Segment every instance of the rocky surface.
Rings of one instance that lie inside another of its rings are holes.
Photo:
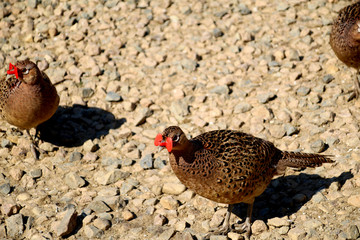
[[[348,101],[353,85],[354,72],[337,60],[328,43],[332,20],[340,9],[352,1],[321,0],[257,1],[246,0],[200,1],[163,0],[155,1],[83,0],[77,1],[35,0],[21,1],[10,0],[0,2],[0,71],[4,75],[9,63],[29,57],[39,65],[56,85],[61,100],[59,109],[51,120],[39,127],[41,139],[40,147],[45,151],[36,162],[28,150],[29,140],[22,132],[3,122],[0,133],[0,235],[10,239],[52,239],[63,236],[73,239],[200,239],[211,228],[220,225],[227,207],[198,196],[183,186],[172,173],[165,151],[159,153],[152,143],[157,133],[170,125],[179,125],[191,136],[213,129],[238,129],[269,140],[281,149],[330,154],[335,156],[337,163],[303,171],[288,170],[285,175],[274,179],[265,192],[256,200],[253,214],[252,239],[355,239],[360,237],[360,135],[359,130],[360,100]],[[231,221],[242,221],[246,215],[241,205],[233,211],[241,218],[232,216]],[[226,236],[212,236],[211,239],[243,239],[241,234],[231,232]]]

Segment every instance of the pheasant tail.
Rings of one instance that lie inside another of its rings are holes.
[[[286,167],[301,168],[311,167],[311,168],[320,166],[324,163],[330,163],[334,162],[331,155],[324,155],[305,153],[289,152],[286,151],[282,152],[282,157],[279,161],[277,165],[278,172],[282,172],[284,171]]]

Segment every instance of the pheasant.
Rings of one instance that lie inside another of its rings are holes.
[[[320,166],[324,163],[333,163],[331,156],[314,154],[281,151],[270,142],[239,131],[227,130],[217,130],[204,133],[192,139],[188,139],[180,128],[176,126],[172,126],[165,129],[162,134],[156,136],[154,144],[162,148],[166,147],[169,153],[170,164],[175,174],[183,184],[201,196],[219,203],[229,204],[227,213],[220,229],[214,231],[215,234],[227,234],[230,230],[230,226],[229,221],[233,205],[241,202],[248,204],[247,215],[245,222],[237,230],[247,231],[246,238],[250,238],[252,209],[255,198],[263,193],[275,175],[284,173],[286,167],[293,167],[297,168],[314,167]]]
[[[350,96],[349,101],[354,97],[358,98],[360,94],[360,84],[358,79],[360,66],[360,1],[344,8],[340,10],[339,14],[336,20],[334,21],[330,37],[330,44],[337,57],[344,63],[349,67],[356,68],[358,76],[354,80],[354,93]]]
[[[7,72],[8,76],[4,80],[0,82],[0,116],[9,123],[21,129],[25,129],[29,136],[32,142],[30,148],[32,153],[37,160],[38,158],[35,149],[35,143],[29,132],[29,129],[35,128],[40,124],[48,120],[56,111],[59,104],[59,97],[55,88],[45,73],[40,71],[36,64],[28,60],[18,62],[14,65],[10,64]]]

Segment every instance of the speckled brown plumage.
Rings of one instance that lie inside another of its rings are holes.
[[[4,80],[0,82],[0,114],[2,118],[11,124],[22,129],[28,130],[32,128],[36,128],[39,124],[44,122],[50,118],[55,112],[59,104],[59,98],[56,89],[49,79],[47,75],[39,70],[36,64],[28,60],[16,62],[14,72],[16,68],[18,72],[18,79],[16,76],[9,74]]]
[[[229,204],[229,211],[231,211],[232,205],[241,202],[249,204],[248,215],[246,225],[246,229],[250,235],[250,220],[253,203],[256,197],[262,194],[274,176],[274,175],[284,173],[286,167],[293,167],[300,168],[321,166],[324,163],[329,163],[333,162],[329,156],[314,154],[298,153],[282,151],[277,148],[270,142],[239,131],[224,130],[212,131],[204,133],[192,139],[188,140],[182,130],[179,127],[173,126],[165,129],[162,134],[157,137],[155,141],[155,145],[164,146],[168,148],[171,167],[176,175],[184,185],[198,194],[211,200],[222,203]],[[228,226],[223,226],[223,231],[228,231]],[[228,223],[228,219],[225,219],[224,225]],[[172,147],[166,146],[172,143]]]
[[[360,2],[356,3],[348,6],[340,10],[339,14],[336,20],[334,21],[330,37],[330,44],[337,57],[348,66],[356,69],[359,75],[360,63]],[[356,77],[354,81],[355,90],[354,94],[357,99],[360,93],[360,85],[359,81]]]

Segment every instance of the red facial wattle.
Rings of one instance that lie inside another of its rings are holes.
[[[9,66],[9,70],[7,70],[7,74],[12,75],[10,74],[15,74],[16,78],[18,79],[19,76],[17,67],[13,65],[10,63]]]
[[[163,139],[163,136],[159,133],[156,137],[154,143],[155,146],[160,146]]]
[[[166,147],[169,153],[170,152],[172,151],[172,147],[173,143],[171,138],[169,137],[165,140],[167,141],[163,141],[163,136],[160,134],[159,133],[156,137],[154,142],[155,146],[157,146]]]
[[[173,143],[172,138],[168,137],[166,140],[166,147],[169,153],[170,152],[172,151]]]

